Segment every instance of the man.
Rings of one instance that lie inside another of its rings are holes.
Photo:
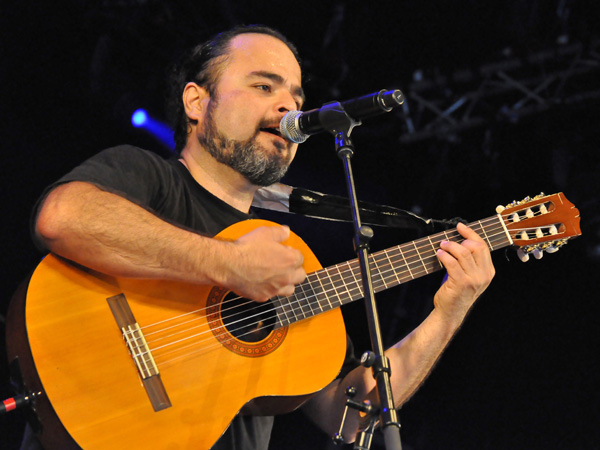
[[[250,207],[256,190],[280,180],[293,159],[298,146],[282,138],[277,129],[280,120],[288,111],[300,109],[304,99],[301,83],[301,70],[294,47],[278,33],[268,28],[248,27],[232,30],[197,48],[176,75],[176,141],[181,152],[179,160],[165,162],[152,154],[130,147],[105,151],[53,185],[39,207],[35,227],[36,238],[52,252],[95,270],[119,277],[155,278],[222,286],[252,300],[263,302],[276,295],[292,295],[295,285],[305,279],[301,252],[281,244],[290,235],[287,227],[261,227],[230,243],[209,238],[232,223],[250,218]],[[494,271],[487,246],[476,233],[461,224],[457,230],[465,239],[462,243],[442,242],[437,256],[447,270],[449,277],[434,297],[435,308],[422,324],[407,337],[387,351],[391,366],[393,391],[397,407],[405,402],[423,381],[477,298],[491,282]],[[351,385],[357,388],[356,400],[376,398],[371,370],[358,366],[314,395],[303,407],[308,417],[329,434],[337,431],[344,407],[345,387]],[[271,418],[237,417],[215,448],[267,449]],[[358,425],[358,414],[352,413],[347,421],[343,434],[347,442],[353,441]]]

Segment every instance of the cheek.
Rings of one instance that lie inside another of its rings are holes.
[[[257,112],[253,110],[251,101],[242,95],[220,97],[216,113],[214,116],[216,124],[219,130],[233,138],[243,139],[250,137],[255,133],[258,120],[257,117]]]

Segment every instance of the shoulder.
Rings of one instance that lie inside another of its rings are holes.
[[[121,145],[105,149],[90,158],[91,161],[97,160],[102,161],[108,161],[119,162],[127,164],[140,163],[150,163],[163,165],[167,162],[166,158],[154,152],[130,145]]]

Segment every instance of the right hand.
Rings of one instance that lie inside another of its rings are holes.
[[[277,295],[284,296],[292,295],[296,285],[302,282],[307,277],[303,265],[304,259],[302,253],[298,250],[282,244],[290,235],[290,229],[286,226],[266,227],[262,226],[242,236],[234,242],[234,254],[229,266],[231,272],[224,285],[240,295],[259,302],[263,302]]]

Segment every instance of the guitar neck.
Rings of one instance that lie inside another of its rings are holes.
[[[297,286],[294,295],[287,297],[276,297],[273,301],[278,319],[278,326],[286,326],[290,324],[330,310],[364,297],[362,286],[362,277],[358,260],[354,259],[309,274],[304,282]],[[443,240],[459,242],[464,238],[455,230],[448,230],[439,233],[380,251],[369,255],[372,283],[375,292],[379,292],[437,271],[444,268],[435,255]],[[468,224],[487,244],[491,251],[511,245],[512,240],[500,216],[496,215],[485,219]]]

